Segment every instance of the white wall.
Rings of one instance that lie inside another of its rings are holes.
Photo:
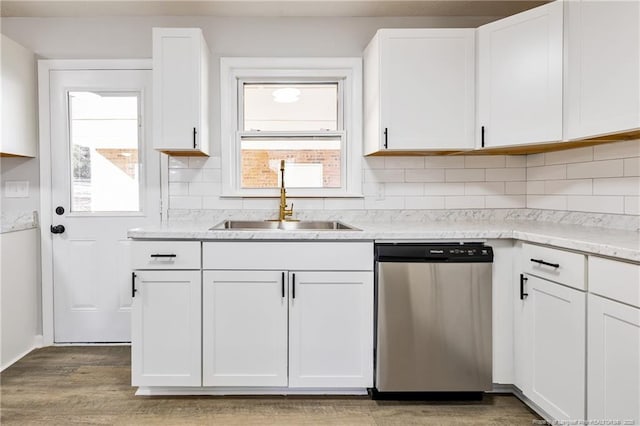
[[[39,259],[38,229],[20,231],[0,234],[0,249],[1,253],[0,272],[0,372],[30,351],[39,344],[38,336],[41,332],[40,308]]]

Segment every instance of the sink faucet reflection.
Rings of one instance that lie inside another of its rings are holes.
[[[285,219],[293,215],[293,202],[289,210],[287,207],[285,184],[284,174],[285,170],[285,160],[281,160],[280,166],[281,178],[280,199],[279,212],[279,216],[278,220],[282,222],[288,219]]]

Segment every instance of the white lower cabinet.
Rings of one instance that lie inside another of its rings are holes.
[[[602,420],[618,420],[628,424],[640,424],[640,308],[613,301],[590,293],[588,300],[588,394],[588,419],[593,421]]]
[[[204,271],[203,276],[203,386],[262,386],[283,387],[287,386],[287,327],[288,305],[285,272],[273,271]]]
[[[581,291],[532,276],[528,276],[525,321],[529,337],[529,349],[528,388],[523,389],[526,396],[557,420],[580,420],[585,418],[585,337],[586,294]]]
[[[290,291],[289,332],[289,386],[295,388],[356,388],[371,387],[373,379],[373,272],[289,272]]]
[[[168,270],[154,271],[134,271],[132,278],[133,303],[132,308],[132,386],[201,386],[201,271]]]

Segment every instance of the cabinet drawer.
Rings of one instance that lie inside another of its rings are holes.
[[[596,294],[624,303],[629,304],[636,307],[640,307],[640,265],[607,259],[598,257],[590,256],[588,262],[589,292]]]
[[[238,269],[271,270],[339,270],[368,271],[373,270],[373,242],[240,242],[229,241],[225,242],[203,242],[203,269],[222,269],[233,270]]]
[[[155,241],[151,242],[143,241],[134,241],[132,247],[133,258],[132,265],[133,269],[200,269],[201,265],[201,253],[199,241]]]
[[[585,262],[586,260],[584,255],[557,249],[524,243],[522,251],[523,258],[522,262],[524,270],[527,273],[572,287],[582,290],[586,290],[585,275]]]

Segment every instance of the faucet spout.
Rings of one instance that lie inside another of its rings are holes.
[[[279,216],[278,221],[285,221],[287,217],[293,216],[293,203],[291,204],[291,208],[287,208],[286,192],[285,185],[285,160],[281,160],[280,166],[281,178],[280,199],[279,212]]]

